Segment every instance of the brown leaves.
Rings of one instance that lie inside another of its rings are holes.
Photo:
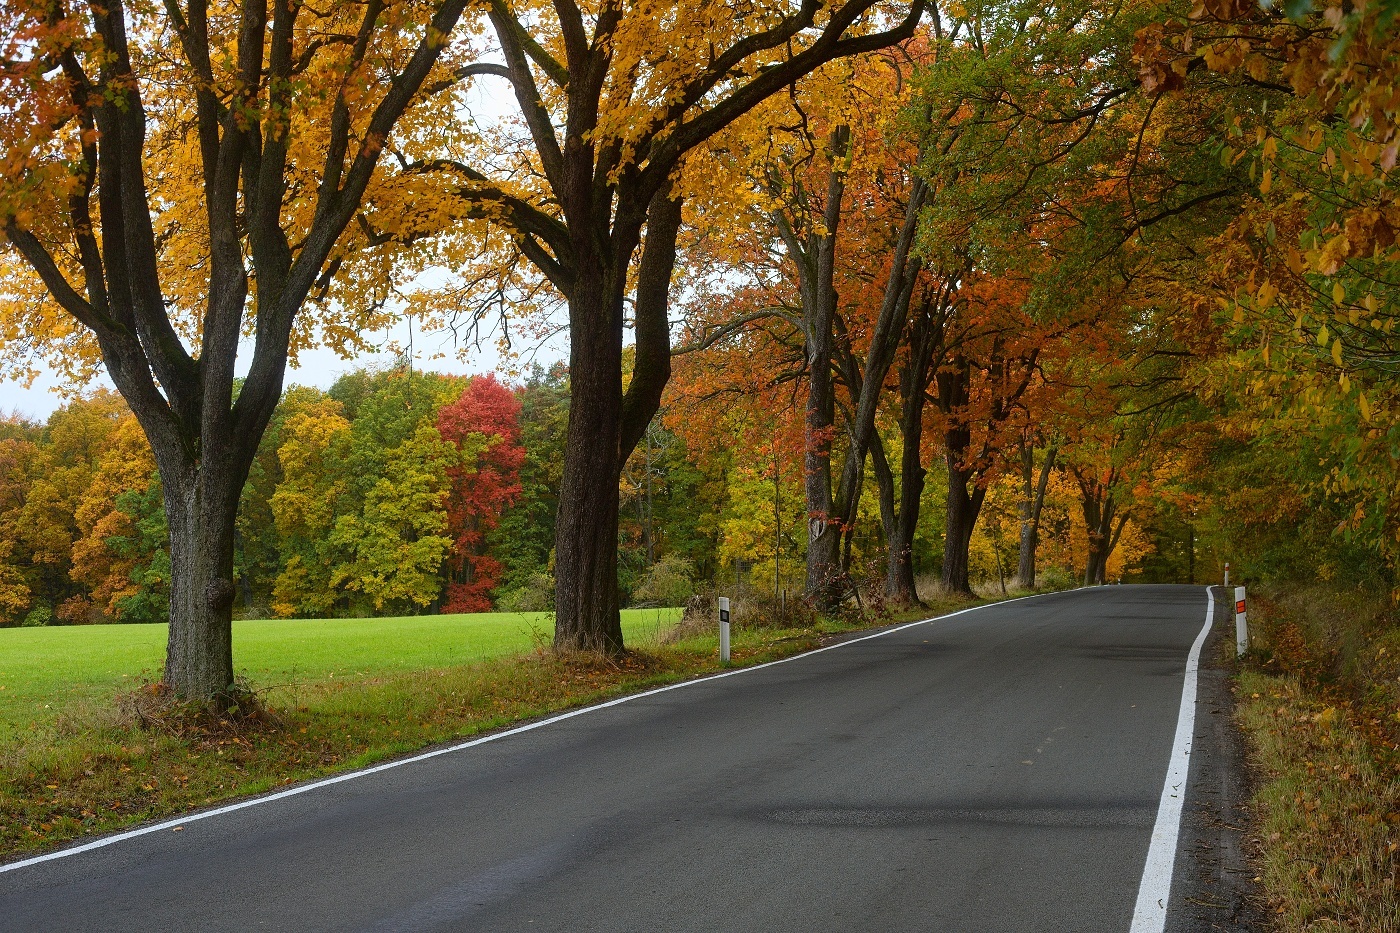
[[[1182,89],[1188,68],[1181,53],[1169,44],[1167,26],[1160,23],[1153,23],[1136,32],[1133,50],[1134,59],[1139,63],[1139,76],[1144,90],[1150,93],[1163,93]]]
[[[1196,0],[1189,15],[1190,19],[1195,20],[1212,19],[1223,22],[1228,22],[1237,18],[1242,13],[1242,4],[1234,0]]]

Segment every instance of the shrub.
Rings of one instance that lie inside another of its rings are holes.
[[[497,611],[516,612],[552,612],[555,608],[555,580],[553,575],[544,571],[538,571],[530,576],[524,584],[497,597],[496,606]]]
[[[644,608],[684,606],[694,593],[695,587],[693,579],[694,571],[693,565],[689,560],[674,554],[668,555],[657,562],[647,571],[632,593],[632,606]]]
[[[1061,568],[1052,566],[1037,572],[1036,589],[1044,591],[1060,591],[1075,588],[1079,581]]]
[[[85,624],[95,624],[109,621],[100,607],[84,596],[78,595],[65,600],[58,608],[56,612],[57,618],[64,623],[72,625]]]
[[[50,607],[42,602],[35,605],[24,618],[21,624],[24,627],[40,627],[52,624],[54,616]]]

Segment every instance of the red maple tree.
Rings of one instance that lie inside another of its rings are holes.
[[[522,491],[518,476],[527,454],[520,442],[520,401],[515,391],[497,381],[493,373],[474,377],[459,399],[439,410],[437,428],[444,439],[465,450],[475,448],[475,457],[448,469],[451,491],[448,503],[449,532],[454,540],[448,568],[450,576],[442,611],[448,613],[490,611],[490,596],[503,570],[501,562],[486,552],[485,537],[499,522],[502,512],[517,501]]]

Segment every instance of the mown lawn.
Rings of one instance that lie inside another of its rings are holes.
[[[544,613],[487,613],[364,619],[266,620],[234,621],[233,630],[235,669],[253,688],[295,695],[302,687],[415,670],[446,668],[525,652],[552,639],[552,623]],[[168,632],[165,625],[101,625],[0,629],[0,739],[50,720],[77,701],[107,699],[145,680],[159,680]],[[624,610],[623,629],[629,645],[656,644],[660,634],[680,617],[679,609]]]

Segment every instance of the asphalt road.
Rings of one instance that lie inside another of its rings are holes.
[[[8,930],[665,931],[1128,931],[1176,730],[1187,652],[1206,619],[1205,587],[1103,587],[1012,602],[886,633],[774,665],[667,690],[479,745],[292,796],[0,874],[0,929]]]

